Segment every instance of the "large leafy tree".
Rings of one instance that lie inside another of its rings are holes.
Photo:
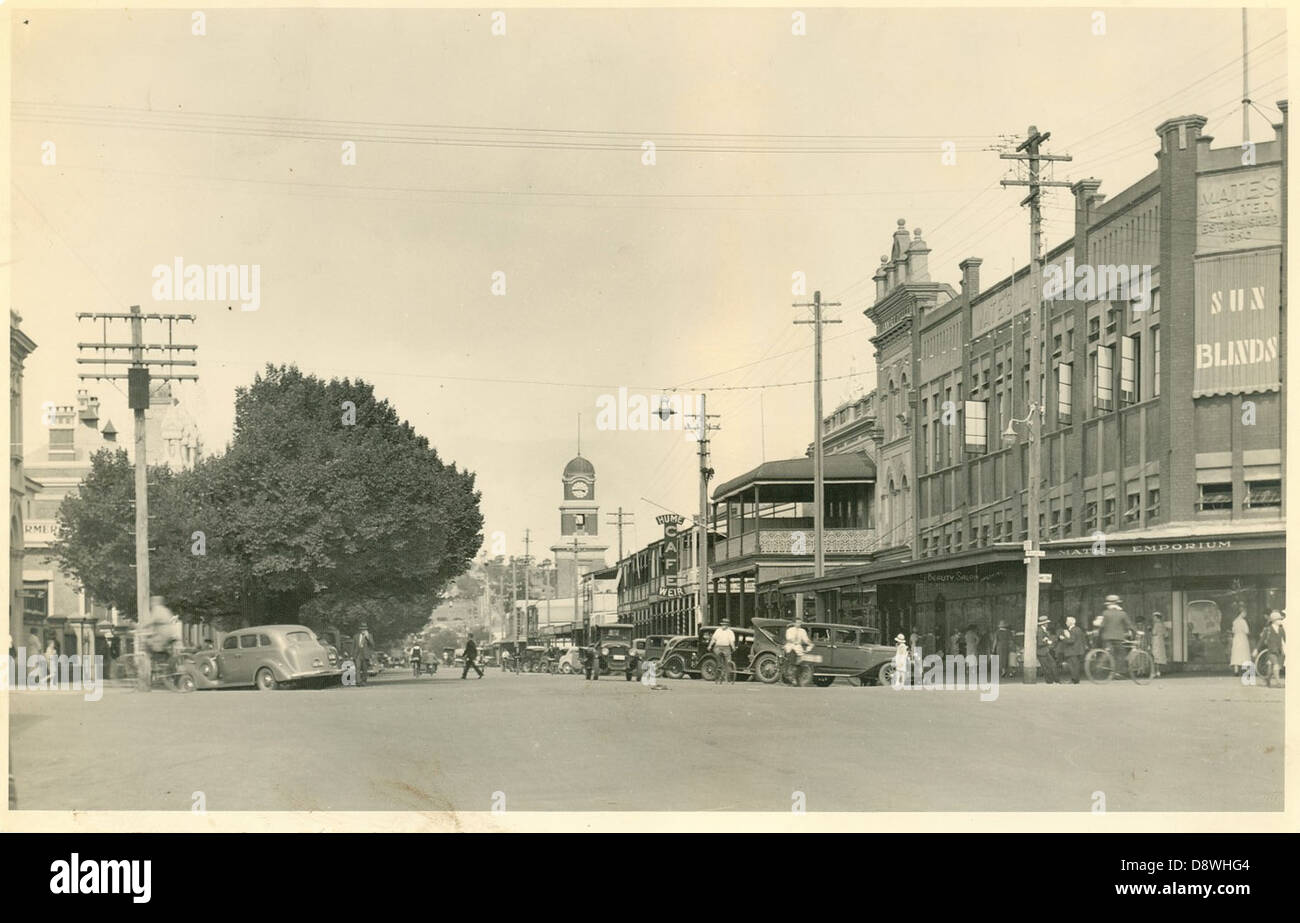
[[[225,454],[177,476],[162,468],[150,480],[153,585],[176,609],[227,624],[294,621],[351,632],[365,621],[380,641],[421,629],[450,581],[467,570],[482,540],[482,519],[473,474],[443,463],[436,451],[363,381],[317,379],[291,366],[269,366],[249,387],[237,389],[235,435]],[[98,598],[120,605],[135,598],[132,541],[122,524],[130,522],[130,470],[122,453],[107,460],[97,460],[78,497],[69,497],[60,513],[63,540],[58,547],[63,564]],[[203,532],[204,554],[195,554],[195,532]]]

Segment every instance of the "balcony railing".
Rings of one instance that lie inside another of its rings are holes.
[[[811,557],[814,552],[814,529],[810,526],[806,529],[762,529],[726,539],[714,545],[714,562],[721,562],[755,554],[803,556]],[[877,530],[862,528],[825,528],[824,533],[824,553],[829,554],[864,554],[876,544]]]

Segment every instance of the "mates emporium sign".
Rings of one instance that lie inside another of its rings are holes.
[[[1107,544],[1104,555],[1125,554],[1157,554],[1173,552],[1218,550],[1231,549],[1234,543],[1230,538],[1224,540],[1190,541],[1159,543],[1139,543],[1124,547],[1117,547]],[[1053,558],[1068,557],[1085,557],[1094,556],[1091,545],[1082,547],[1065,549],[1049,549],[1048,556]]]

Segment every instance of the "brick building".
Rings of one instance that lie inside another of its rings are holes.
[[[1229,623],[1242,603],[1254,630],[1284,601],[1284,397],[1286,140],[1284,119],[1273,139],[1249,147],[1214,148],[1199,115],[1172,118],[1157,126],[1156,168],[1109,199],[1095,178],[1074,183],[1074,236],[1044,254],[1041,471],[1028,477],[1027,429],[1005,433],[1012,420],[1024,420],[1037,393],[1029,379],[1030,277],[1027,267],[984,288],[977,257],[961,261],[960,292],[930,279],[927,245],[900,220],[876,276],[876,302],[864,313],[873,324],[878,373],[875,406],[880,551],[871,563],[813,579],[783,580],[783,594],[819,594],[834,612],[842,595],[875,590],[883,629],[934,628],[940,638],[970,624],[989,632],[1002,617],[1018,626],[1024,606],[1022,543],[1029,535],[1024,491],[1040,491],[1039,533],[1052,583],[1042,587],[1041,606],[1058,623],[1068,614],[1090,621],[1106,593],[1120,593],[1132,614],[1147,617],[1159,610],[1171,623],[1170,660],[1190,665],[1225,665]],[[832,415],[824,424],[837,431],[846,427]]]

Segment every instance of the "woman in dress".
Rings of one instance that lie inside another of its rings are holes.
[[[1166,651],[1166,626],[1162,612],[1153,612],[1152,619],[1151,637],[1152,651],[1156,667],[1155,677],[1159,677],[1161,673],[1161,667],[1169,662]]]
[[[1250,627],[1246,615],[1245,605],[1239,605],[1237,614],[1232,624],[1232,642],[1230,656],[1230,662],[1234,675],[1239,675],[1242,669],[1251,663]]]

